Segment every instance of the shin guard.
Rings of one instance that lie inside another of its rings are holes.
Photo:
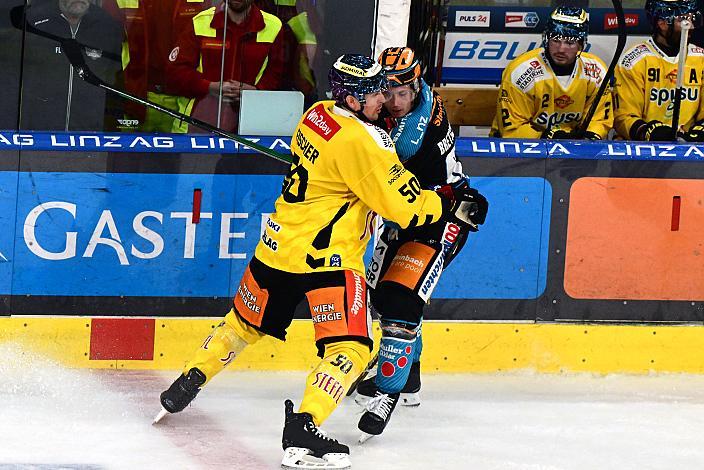
[[[205,340],[194,356],[186,365],[184,369],[184,375],[193,368],[197,368],[205,375],[207,383],[235,359],[247,345],[252,344],[260,339],[264,335],[241,320],[238,314],[231,310],[226,316],[224,321],[219,324]]]
[[[341,341],[326,345],[324,357],[318,365],[307,377],[305,391],[299,412],[306,412],[311,414],[316,425],[321,425],[334,410],[345,395],[348,388],[365,367],[370,358],[370,351],[368,346],[356,341]]]
[[[423,347],[422,328],[422,322],[417,329],[417,338],[415,343],[415,347],[414,356],[412,362],[416,363],[420,362],[420,359]]]
[[[418,326],[403,323],[381,320],[382,336],[379,351],[379,358],[375,383],[381,392],[388,394],[400,392],[406,384],[415,355]]]

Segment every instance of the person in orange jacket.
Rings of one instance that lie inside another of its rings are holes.
[[[274,15],[263,11],[253,4],[253,0],[229,0],[218,7],[205,10],[192,18],[192,28],[186,28],[179,36],[170,54],[167,69],[167,86],[172,93],[192,99],[182,105],[179,111],[231,131],[237,131],[237,116],[241,91],[245,89],[277,90],[281,88],[284,65],[283,32],[281,20]],[[174,132],[182,131],[186,123],[175,123]],[[224,67],[220,64],[224,58]]]

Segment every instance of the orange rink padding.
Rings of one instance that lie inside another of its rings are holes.
[[[571,187],[565,261],[564,287],[567,294],[578,299],[688,300],[695,301],[704,300],[704,181],[680,179],[647,179],[595,177],[577,179]]]

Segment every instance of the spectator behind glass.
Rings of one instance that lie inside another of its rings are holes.
[[[112,116],[106,121],[106,93],[101,89],[82,81],[64,55],[57,42],[27,33],[25,51],[25,66],[23,75],[21,128],[29,130],[95,130],[114,129],[116,122]],[[61,37],[73,37],[86,47],[83,54],[87,64],[96,75],[109,84],[114,84],[116,76],[120,69],[120,59],[122,32],[119,24],[102,9],[86,0],[54,0],[28,9],[27,19],[30,24],[37,28]],[[118,110],[110,110],[107,114],[117,114]]]
[[[0,86],[0,130],[17,130],[17,123],[19,107],[19,74],[21,59],[22,32],[11,25],[10,20],[10,11],[13,7],[23,5],[23,0],[5,0],[0,6],[0,45],[0,82],[3,86]]]
[[[165,93],[166,68],[169,54],[179,33],[192,27],[192,20],[195,15],[211,6],[211,0],[133,0],[127,1],[103,0],[102,6],[123,25],[126,33],[126,52],[122,57],[122,65],[124,69],[124,89],[131,94],[144,98],[173,110],[179,110],[179,100],[189,99]],[[175,119],[164,113],[134,103],[127,103],[125,107],[125,117],[120,126],[123,130],[140,130],[146,132],[171,132]]]
[[[192,98],[180,111],[229,131],[237,131],[240,93],[243,89],[277,90],[281,88],[283,69],[283,43],[282,22],[275,16],[261,10],[250,0],[229,0],[227,13],[224,4],[204,11],[194,17],[190,28],[181,32],[175,45],[169,56],[167,85],[171,93]],[[176,122],[173,132],[185,132],[188,124]],[[224,47],[224,67],[220,66]],[[221,104],[220,122],[218,122],[218,109]],[[222,96],[218,95],[222,85]],[[192,128],[188,131],[199,131]]]
[[[313,69],[313,64],[318,52],[318,39],[322,31],[322,20],[316,6],[316,0],[257,0],[256,4],[263,10],[274,14],[281,19],[284,24],[284,51],[285,68],[283,89],[301,91],[305,97],[305,108],[309,107],[312,103],[318,100],[317,87]]]
[[[704,49],[704,27],[701,27],[694,29],[694,30],[691,36],[691,42],[700,47]],[[704,12],[704,1],[700,0],[699,3],[699,10]]]

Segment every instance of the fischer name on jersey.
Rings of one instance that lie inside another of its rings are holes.
[[[283,182],[281,196],[275,201],[275,212],[271,215],[255,253],[257,258],[272,268],[297,273],[350,269],[363,276],[364,268],[363,256],[371,234],[375,212],[403,227],[410,227],[439,221],[442,214],[441,198],[432,191],[424,191],[413,174],[405,169],[399,160],[390,136],[382,129],[359,119],[354,113],[335,105],[335,101],[322,101],[313,105],[301,118],[292,137],[291,151],[293,162]]]
[[[599,58],[583,51],[577,59],[572,74],[561,83],[547,60],[543,47],[527,52],[514,59],[503,72],[496,113],[490,135],[497,137],[520,138],[539,138],[545,129],[556,128],[569,131],[577,128],[590,106],[606,73],[606,66]],[[587,129],[605,139],[612,125],[611,98],[608,86]]]
[[[614,126],[619,135],[626,139],[631,139],[630,131],[636,121],[642,120],[646,122],[656,120],[668,125],[672,122],[679,56],[669,57],[658,47],[652,38],[635,45],[624,53],[615,71],[616,83],[614,97]],[[684,92],[681,94],[680,119],[681,130],[689,130],[693,123],[704,118],[704,111],[702,99],[702,84],[704,80],[704,49],[689,43],[682,84]]]

